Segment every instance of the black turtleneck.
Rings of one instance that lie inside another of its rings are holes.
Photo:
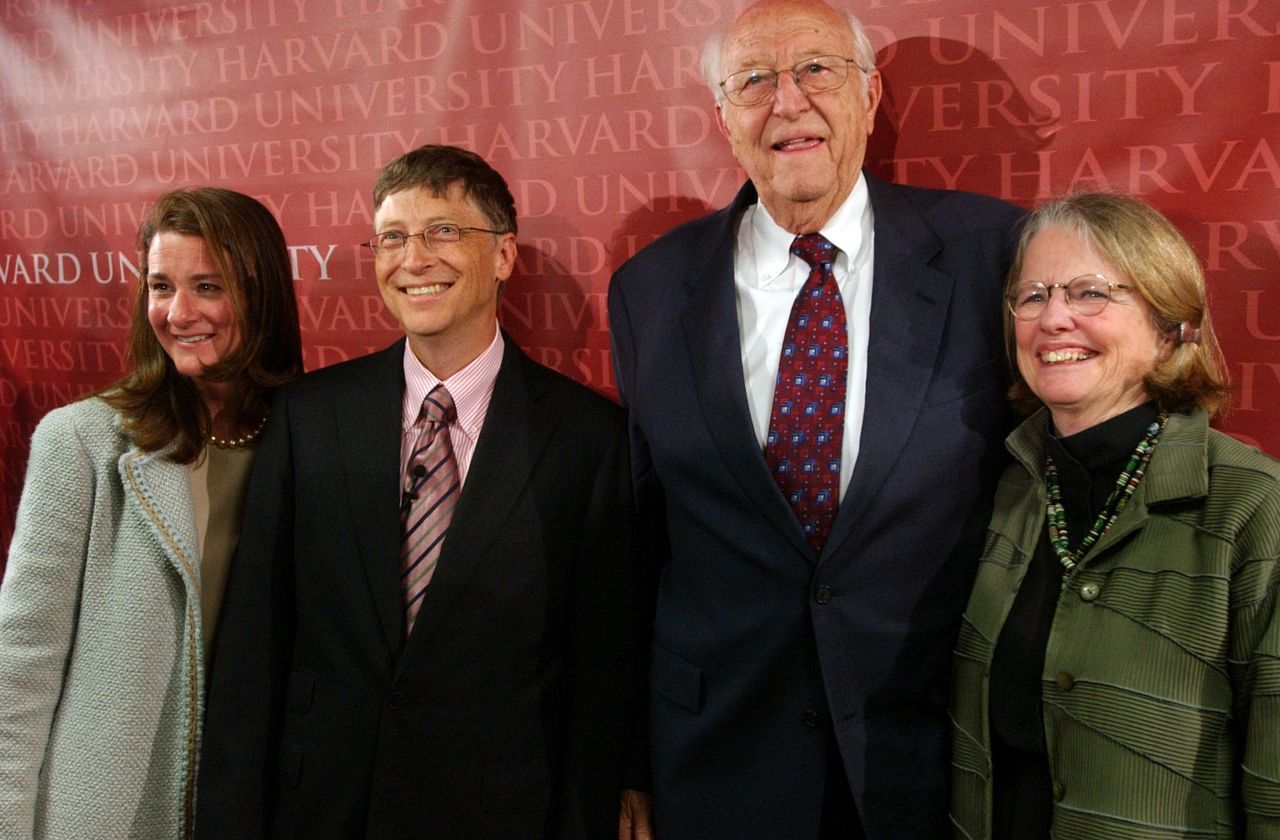
[[[1053,804],[1043,725],[1041,682],[1048,639],[1062,584],[1063,566],[1049,544],[1046,524],[995,647],[990,676],[990,714],[993,773],[994,840],[1036,840],[1049,837]],[[1116,481],[1159,411],[1151,401],[1066,438],[1047,434],[1046,449],[1057,467],[1070,548],[1075,551],[1115,488]]]

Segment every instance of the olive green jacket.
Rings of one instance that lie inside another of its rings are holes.
[[[1280,838],[1280,463],[1209,427],[1203,413],[1171,416],[1132,500],[1067,581],[1053,618],[1042,678],[1043,716],[1054,802],[1054,838]],[[954,655],[952,824],[957,838],[991,837],[991,768],[988,719],[990,666],[995,644],[1045,525],[1045,489],[1041,473],[1047,413],[1041,410],[1015,430],[1006,443],[1017,460],[1002,475],[984,552]]]

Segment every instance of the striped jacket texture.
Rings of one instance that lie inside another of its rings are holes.
[[[1209,427],[1204,413],[1171,415],[1137,491],[1117,520],[1068,579],[1056,607],[1042,674],[1043,716],[1054,800],[1053,837],[1158,840],[1169,838],[1280,838],[1280,463]],[[995,644],[1045,524],[1045,487],[1041,476],[1048,414],[1042,410],[1022,424],[1006,441],[1016,460],[1002,476],[984,552],[954,656],[952,824],[956,838],[988,838],[991,834],[991,775],[989,740],[989,672]]]

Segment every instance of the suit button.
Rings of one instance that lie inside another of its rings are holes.
[[[391,709],[399,709],[405,707],[407,704],[407,696],[402,692],[397,691],[390,694],[388,704]]]
[[[803,722],[806,727],[813,729],[818,729],[822,727],[821,716],[815,711],[811,709],[806,709],[803,714]]]
[[[1080,591],[1080,597],[1082,601],[1089,602],[1096,600],[1099,596],[1101,587],[1095,583],[1086,583],[1081,586]]]
[[[1054,781],[1052,786],[1053,790],[1053,796],[1055,801],[1060,802],[1065,798],[1066,788],[1062,782],[1058,781]]]
[[[1059,672],[1056,677],[1056,682],[1059,688],[1064,691],[1071,691],[1074,686],[1074,679],[1072,675],[1066,672]]]
[[[817,603],[821,605],[828,604],[831,600],[832,596],[831,589],[828,585],[820,585],[815,589],[814,598]]]

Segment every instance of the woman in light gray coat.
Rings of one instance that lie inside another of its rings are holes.
[[[44,838],[188,838],[191,834],[201,724],[205,656],[210,648],[227,568],[235,548],[252,447],[266,420],[270,390],[301,372],[300,338],[291,273],[283,234],[269,211],[254,199],[228,190],[201,188],[171,192],[158,200],[140,231],[140,280],[129,341],[131,371],[96,395],[47,414],[33,435],[28,471],[0,596],[0,836],[9,840]]]

